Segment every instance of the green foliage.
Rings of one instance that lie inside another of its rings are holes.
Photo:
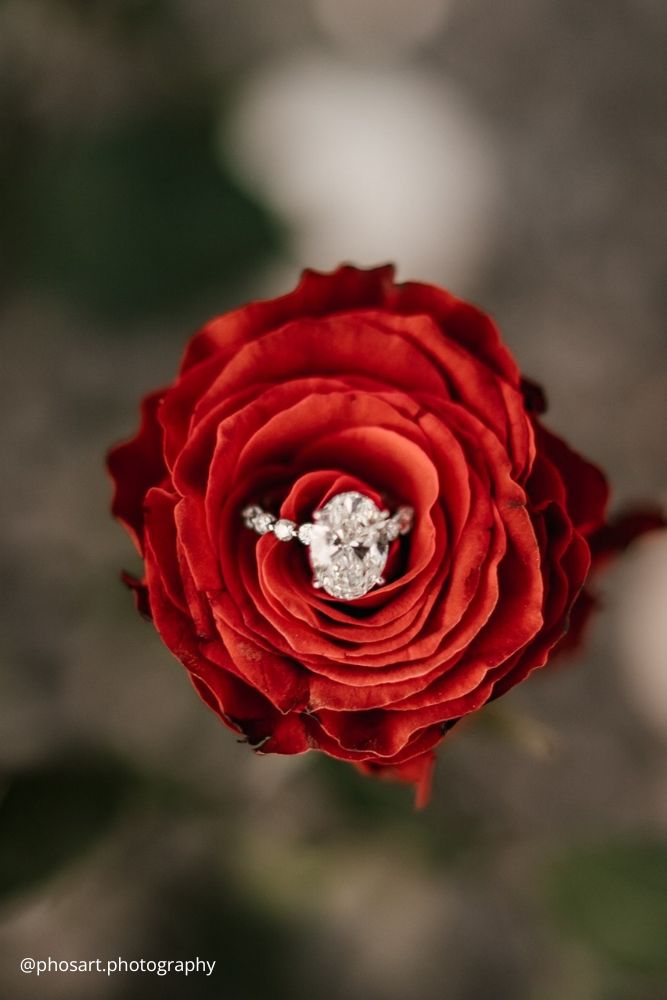
[[[204,114],[187,113],[180,109],[168,116],[158,115],[53,140],[33,158],[22,184],[21,226],[14,243],[25,281],[54,291],[103,318],[125,322],[149,315],[172,314],[207,296],[219,298],[275,250],[279,239],[277,226],[220,164],[214,141],[215,119]]]
[[[0,807],[0,901],[48,878],[91,848],[112,829],[121,812],[127,795],[134,784],[134,777],[115,759],[87,754],[84,759],[80,757],[42,765],[6,776]]]
[[[337,819],[333,826],[333,838],[345,834],[353,837],[388,838],[412,847],[423,865],[436,868],[448,867],[457,862],[470,851],[486,850],[482,825],[478,817],[469,814],[452,796],[443,811],[436,798],[422,811],[414,807],[414,786],[386,780],[370,779],[345,762],[335,760],[322,754],[312,754],[312,765],[334,808]]]
[[[549,875],[548,894],[553,917],[564,931],[595,952],[605,961],[626,969],[649,973],[667,972],[667,844],[653,840],[610,843],[572,848],[557,861]]]
[[[312,754],[312,764],[336,806],[339,813],[352,828],[370,830],[412,818],[414,811],[414,792],[411,786],[387,781],[371,780],[348,764],[320,754]]]
[[[185,991],[182,976],[135,976],[130,978],[123,992],[124,1000],[178,1000],[186,994],[189,999],[219,997],[249,1000],[286,997],[296,1000],[313,996],[310,984],[302,990],[292,973],[298,955],[295,945],[303,937],[298,926],[293,926],[283,917],[277,920],[267,909],[238,892],[231,878],[223,886],[213,871],[203,873],[194,869],[185,876],[166,875],[154,894],[152,908],[142,947],[145,954],[163,955],[176,959],[191,959],[194,955],[216,961],[216,967],[210,979],[200,974],[189,977]]]
[[[171,12],[171,6],[167,0],[57,0],[59,5],[73,14],[81,24],[93,20],[99,20],[103,17],[117,29],[128,34],[144,29],[155,28],[160,21],[169,19]],[[53,0],[47,1],[53,4]]]

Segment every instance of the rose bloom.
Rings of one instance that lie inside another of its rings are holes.
[[[259,753],[294,754],[315,748],[370,773],[415,782],[419,805],[428,799],[435,747],[451,727],[543,666],[559,646],[575,644],[593,601],[584,589],[595,550],[602,556],[661,519],[650,514],[615,530],[604,523],[608,491],[603,474],[540,423],[544,399],[538,387],[524,380],[490,317],[438,287],[415,283],[395,284],[391,266],[365,271],[346,266],[329,275],[306,271],[294,292],[211,319],[189,342],[176,381],[144,398],[139,434],[112,450],[107,463],[116,486],[112,511],[130,533],[144,561],[143,579],[125,578],[172,653],[183,663],[200,697]],[[336,495],[357,490],[391,513],[404,504],[414,509],[413,529],[391,542],[382,582],[360,598],[345,601],[314,587],[307,546],[246,528],[242,513],[249,504],[302,525]]]

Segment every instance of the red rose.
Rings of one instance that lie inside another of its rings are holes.
[[[144,399],[140,433],[111,452],[108,463],[116,488],[112,511],[131,534],[145,562],[145,577],[130,582],[168,647],[183,662],[201,698],[258,751],[292,754],[315,748],[381,775],[387,774],[417,783],[418,802],[427,799],[435,746],[456,721],[503,693],[541,666],[564,637],[575,606],[591,566],[590,537],[603,528],[608,490],[602,473],[540,424],[543,396],[521,374],[489,317],[440,288],[414,283],[395,285],[391,266],[367,271],[344,267],[329,275],[306,271],[295,292],[215,318],[192,338],[174,384]],[[243,524],[242,512],[250,503],[301,525],[334,496],[355,490],[392,511],[405,504],[415,509],[412,531],[392,541],[383,583],[355,600],[343,601],[313,587],[307,549],[296,540],[286,544],[271,532],[260,537]]]

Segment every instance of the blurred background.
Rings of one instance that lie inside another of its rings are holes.
[[[434,802],[415,814],[409,790],[364,780],[345,765],[314,756],[256,758],[199,703],[181,668],[135,611],[117,573],[137,566],[129,541],[111,520],[103,457],[108,444],[134,431],[140,394],[172,378],[187,335],[214,312],[292,287],[302,266],[397,262],[399,277],[437,281],[493,313],[525,372],[548,386],[551,425],[609,471],[616,502],[667,498],[667,339],[664,331],[666,6],[657,0],[263,0],[3,0],[0,4],[0,312],[3,338],[0,435],[3,443],[0,879],[0,994],[13,1000],[176,998],[371,1000],[662,1000],[667,994],[667,539],[657,533],[638,542],[601,584],[603,603],[584,654],[539,673],[477,719],[461,726],[440,750]],[[213,976],[83,975],[21,976],[19,958],[114,959],[209,959],[217,962]]]

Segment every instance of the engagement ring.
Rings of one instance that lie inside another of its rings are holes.
[[[314,576],[313,587],[322,589],[331,596],[343,600],[353,600],[363,596],[376,586],[386,583],[382,576],[388,557],[390,543],[398,537],[409,532],[413,523],[414,512],[411,507],[401,506],[392,516],[388,510],[380,510],[370,498],[358,492],[351,491],[336,495],[312,515],[312,521],[300,525],[288,519],[275,517],[254,504],[241,511],[245,526],[262,535],[272,532],[280,541],[287,542],[297,539],[309,548],[310,561]]]

